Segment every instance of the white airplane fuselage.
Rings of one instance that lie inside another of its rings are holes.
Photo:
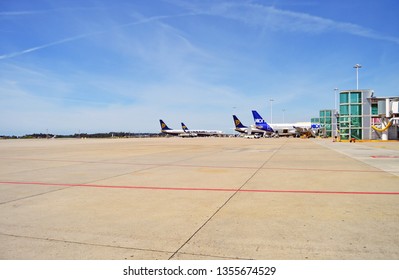
[[[223,132],[222,131],[214,130],[185,130],[185,133],[194,134],[198,136],[217,136],[223,134]]]
[[[270,124],[270,126],[274,131],[274,132],[280,136],[299,136],[304,132],[310,129],[311,127],[311,123],[309,122],[298,122],[296,123],[282,123]]]

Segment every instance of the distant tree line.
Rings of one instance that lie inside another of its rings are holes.
[[[38,133],[30,134],[22,136],[0,136],[1,139],[39,139],[62,138],[126,138],[149,137],[160,137],[164,136],[160,133],[142,133],[122,132],[110,132],[106,133],[95,133],[91,134],[87,133],[81,133],[77,134],[77,133],[69,135],[56,135],[52,134]]]

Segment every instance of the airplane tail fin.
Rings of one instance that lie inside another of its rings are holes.
[[[256,125],[259,125],[267,123],[264,120],[256,110],[252,110],[253,117]]]
[[[252,110],[252,112],[255,123],[256,126],[260,126],[267,130],[267,131],[274,132],[274,131],[270,125],[264,120],[256,110]]]
[[[160,120],[161,130],[170,130],[172,129],[168,127],[165,122],[161,119]]]
[[[182,122],[181,124],[182,128],[183,131],[186,132],[188,131],[188,129],[186,125]]]
[[[247,127],[243,125],[239,119],[238,119],[236,115],[233,115],[233,118],[235,125],[236,128],[247,128]]]

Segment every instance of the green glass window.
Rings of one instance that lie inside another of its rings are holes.
[[[360,129],[353,129],[352,128],[350,137],[353,138],[357,139],[361,139],[362,137],[361,138],[362,130]]]
[[[349,139],[349,129],[341,129],[340,132],[341,139],[345,140]]]
[[[329,124],[333,123],[331,121],[331,118],[326,118],[325,121],[325,123]]]
[[[324,118],[325,111],[320,111],[320,118]]]
[[[342,122],[344,123],[340,123],[340,127],[345,128],[349,127],[349,122]]]
[[[340,101],[341,105],[343,103],[348,103],[348,94],[347,92],[345,93],[340,93]]]
[[[329,110],[327,111],[326,111],[325,115],[326,117],[330,117],[331,115],[331,111]]]
[[[349,115],[349,106],[347,105],[340,105],[340,115]]]
[[[351,120],[351,126],[356,127],[361,127],[362,125],[362,121],[361,117],[352,117]]]
[[[350,102],[353,103],[361,103],[361,92],[351,92],[350,95]]]
[[[372,115],[378,115],[378,104],[373,104],[371,105]]]
[[[331,130],[332,129],[331,124],[326,124],[325,126],[326,130]]]
[[[350,105],[351,107],[351,115],[361,115],[361,105]]]

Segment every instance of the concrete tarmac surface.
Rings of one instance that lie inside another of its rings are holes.
[[[298,139],[290,138],[268,139],[218,138],[138,138],[134,139],[78,139],[0,140],[0,259],[115,259],[119,260],[130,259],[148,260],[157,259],[277,259],[299,260],[306,259],[324,260],[329,259],[399,259],[399,142],[373,143],[334,143],[329,139]]]

